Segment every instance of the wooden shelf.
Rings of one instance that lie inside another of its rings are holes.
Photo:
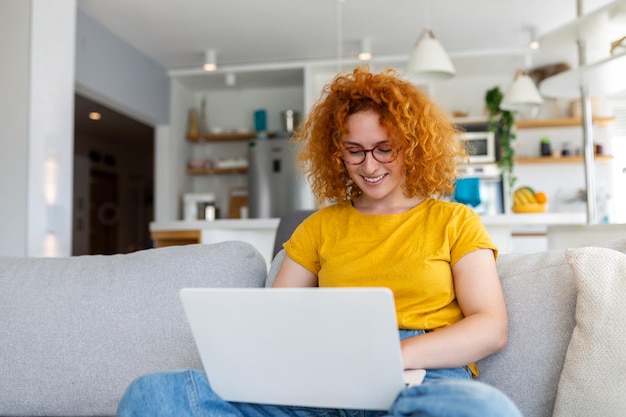
[[[230,133],[226,134],[208,134],[195,137],[187,137],[188,141],[199,143],[204,142],[209,142],[232,141],[240,141],[249,140],[253,139],[257,137],[257,133]]]
[[[519,120],[515,123],[518,129],[547,128],[552,127],[563,127],[582,126],[582,118],[558,118],[556,119],[539,119]],[[593,123],[598,126],[607,126],[614,122],[614,117],[593,117]]]
[[[554,127],[567,127],[582,126],[582,118],[572,118],[537,119],[519,120],[515,121],[518,129],[549,128]],[[487,124],[487,118],[458,118],[453,120],[455,124],[463,124],[467,125],[476,124]],[[593,123],[598,126],[606,126],[612,124],[616,118],[613,117],[593,117]]]
[[[200,175],[221,174],[244,174],[248,172],[248,167],[237,167],[235,168],[187,168],[186,172],[190,175]]]
[[[584,162],[583,156],[563,156],[561,157],[525,157],[515,158],[514,162],[521,165],[526,164],[557,164],[580,163]],[[613,156],[605,155],[597,155],[593,158],[596,162],[605,163],[610,162],[613,158]]]

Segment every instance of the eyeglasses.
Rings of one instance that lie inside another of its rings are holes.
[[[354,146],[346,147],[342,154],[342,158],[345,163],[352,165],[358,165],[364,162],[368,151],[376,161],[383,164],[393,162],[397,157],[397,152],[388,144],[380,144],[371,149],[364,149],[358,146]]]

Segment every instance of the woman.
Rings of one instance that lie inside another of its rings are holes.
[[[497,252],[477,215],[464,205],[434,199],[453,191],[457,163],[467,157],[447,116],[413,85],[400,79],[392,70],[375,75],[364,69],[356,69],[352,74],[338,77],[330,84],[293,139],[304,146],[298,157],[308,171],[313,190],[320,200],[331,203],[306,219],[284,245],[286,255],[274,282],[274,287],[386,286],[392,289],[395,299],[404,368],[409,369],[422,368],[428,370],[423,384],[404,390],[388,412],[318,409],[233,403],[227,403],[212,393],[205,375],[198,372],[158,374],[141,378],[129,387],[119,407],[118,415],[193,415],[194,410],[217,416],[341,416],[356,415],[379,416],[520,416],[519,412],[506,396],[491,387],[469,380],[478,375],[476,361],[504,348],[507,337],[507,316],[495,264]],[[188,392],[192,386],[194,399],[180,393]]]

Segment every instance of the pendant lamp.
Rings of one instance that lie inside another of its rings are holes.
[[[411,54],[409,62],[407,66],[407,72],[415,79],[421,81],[436,81],[449,79],[455,75],[455,69],[449,57],[438,40],[435,37],[433,33],[429,28],[425,28],[415,44]]]
[[[518,69],[512,83],[505,94],[500,105],[501,109],[511,111],[532,111],[538,109],[536,108],[544,102],[539,92],[532,79],[522,70]]]

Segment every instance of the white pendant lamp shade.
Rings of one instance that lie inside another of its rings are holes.
[[[449,79],[455,75],[455,69],[449,57],[430,29],[425,28],[423,32],[413,48],[407,68],[407,72],[414,78],[425,81],[435,81]]]
[[[544,102],[537,88],[531,78],[522,71],[518,70],[513,82],[505,94],[500,105],[501,109],[511,111],[525,111],[535,109]]]

